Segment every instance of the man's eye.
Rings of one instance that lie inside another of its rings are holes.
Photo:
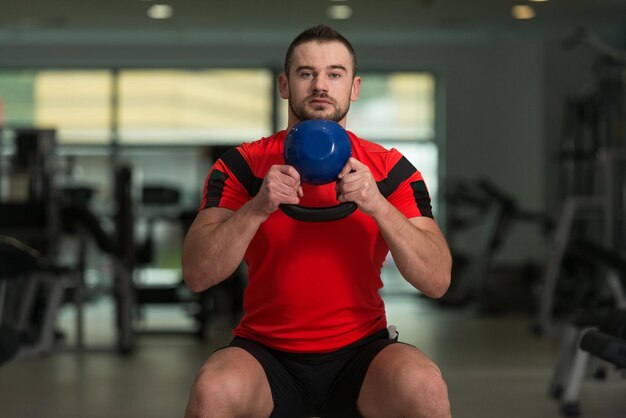
[[[301,72],[301,77],[304,78],[312,78],[313,76],[314,75],[310,72],[303,72],[302,74]]]
[[[332,73],[328,76],[331,78],[340,78],[341,76],[341,74],[337,73]]]

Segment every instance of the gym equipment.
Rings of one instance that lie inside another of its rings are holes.
[[[592,85],[594,90],[585,89],[582,93],[568,99],[564,107],[564,123],[559,152],[555,159],[559,169],[558,194],[563,203],[561,213],[544,273],[537,317],[534,329],[537,334],[545,334],[553,329],[556,303],[558,299],[557,283],[561,277],[565,258],[570,252],[572,242],[592,240],[613,251],[622,251],[626,246],[626,207],[625,203],[626,165],[626,130],[624,132],[626,95],[626,52],[617,50],[605,44],[596,36],[584,30],[580,30],[564,42],[566,47],[571,48],[581,45],[592,46],[599,54],[592,68],[592,76],[586,86]]]
[[[201,339],[205,338],[206,327],[205,323],[209,316],[208,310],[212,307],[212,301],[208,301],[207,292],[194,294],[189,290],[180,276],[154,283],[149,280],[151,274],[147,274],[142,278],[143,269],[158,264],[157,248],[155,236],[157,225],[161,223],[173,224],[181,227],[181,232],[186,232],[191,223],[187,225],[180,212],[181,194],[177,188],[160,184],[144,184],[141,189],[141,204],[138,215],[134,223],[136,226],[141,220],[145,225],[146,233],[142,244],[135,247],[134,268],[137,274],[133,283],[136,307],[140,314],[144,312],[144,308],[150,305],[177,305],[187,311],[195,320],[195,326],[191,329],[134,327],[134,333],[142,335],[181,335],[190,334]],[[197,212],[193,211],[194,219]]]
[[[69,269],[48,263],[37,250],[14,238],[0,235],[0,364],[9,361],[18,356],[45,354],[51,351],[54,341],[56,315],[62,301],[66,286],[71,283],[70,278],[73,272]],[[42,301],[36,299],[38,291],[43,291],[45,296]],[[37,316],[37,309],[44,309],[41,321]],[[38,302],[43,302],[43,306],[38,306]]]
[[[565,416],[580,416],[580,397],[583,383],[590,367],[599,361],[606,362],[618,369],[626,369],[626,310],[606,308],[582,312],[573,322],[564,339],[549,388],[549,395],[558,400],[561,413]],[[598,367],[593,375],[598,378],[604,378],[606,373],[605,368]]]
[[[60,189],[57,176],[67,171],[58,158],[56,146],[56,134],[54,130],[30,128],[0,129],[0,149],[8,155],[5,161],[1,157],[0,184],[4,187],[0,191],[0,234],[17,240],[38,251],[37,266],[27,279],[18,281],[26,286],[24,307],[34,304],[34,311],[29,319],[29,328],[45,330],[45,339],[38,344],[31,346],[33,352],[50,350],[54,341],[56,308],[64,302],[70,291],[73,297],[71,301],[76,306],[76,348],[81,350],[83,346],[83,307],[85,288],[85,239],[89,232],[93,232],[97,243],[106,252],[113,252],[114,243],[99,225],[99,220],[88,211],[86,204],[77,204],[86,197],[85,190],[81,191],[81,200],[76,192],[66,196]],[[62,239],[70,235],[79,239],[78,251],[71,254],[72,262],[61,261],[63,255],[60,250]]]
[[[56,131],[49,129],[21,128],[0,130],[0,150],[1,157],[0,184],[4,187],[0,191],[0,233],[5,239],[0,247],[4,260],[0,271],[8,276],[12,275],[5,270],[6,266],[19,270],[20,280],[12,280],[9,289],[19,288],[18,296],[7,298],[7,302],[20,303],[13,325],[20,333],[20,341],[26,333],[30,336],[27,344],[20,344],[20,355],[50,352],[54,341],[56,313],[64,298],[66,287],[77,285],[79,273],[74,267],[62,266],[58,261],[60,231],[60,203],[53,175],[61,170],[56,161]],[[27,247],[38,253],[36,257],[31,255],[28,263],[23,262],[28,256]],[[11,312],[10,306],[5,314]]]
[[[165,283],[155,283],[141,282],[140,271],[154,262],[154,224],[158,218],[181,225],[184,234],[198,212],[194,211],[184,216],[179,212],[180,194],[178,190],[166,186],[145,185],[141,189],[141,199],[137,195],[138,189],[133,186],[133,169],[127,165],[119,165],[115,171],[115,198],[117,205],[114,220],[116,233],[113,247],[115,263],[114,280],[114,293],[116,306],[118,338],[117,345],[118,351],[123,354],[132,354],[137,345],[137,337],[155,335],[171,335],[175,336],[188,335],[202,339],[206,337],[206,326],[213,307],[213,301],[208,291],[197,294],[191,293],[180,279]],[[194,326],[189,329],[142,327],[137,320],[145,307],[149,305],[180,305],[194,319]],[[137,223],[142,217],[146,220],[147,225],[146,240],[138,239]],[[172,211],[165,211],[168,206]]]
[[[566,256],[576,250],[572,243],[594,240],[611,249],[623,248],[623,222],[621,218],[625,208],[620,208],[623,191],[624,178],[622,173],[623,167],[626,162],[626,152],[616,151],[605,151],[596,161],[598,171],[603,182],[603,192],[588,196],[570,196],[565,200],[552,243],[543,278],[543,287],[541,292],[534,331],[538,335],[548,334],[554,327],[554,309],[557,297],[557,284],[562,274],[562,269]]]
[[[23,128],[14,130],[13,152],[10,162],[10,170],[8,178],[9,189],[8,193],[10,200],[15,201],[44,202],[50,199],[53,192],[51,174],[54,169],[51,157],[55,154],[56,142],[56,131],[47,129],[35,129]]]
[[[156,218],[180,222],[176,212],[168,215],[163,212],[164,203],[172,203],[169,209],[175,209],[173,203],[181,200],[178,190],[165,188],[161,185],[144,187],[140,202],[131,168],[120,163],[113,167],[114,212],[112,222],[104,221],[89,209],[89,200],[93,191],[86,188],[62,189],[56,176],[61,173],[57,152],[54,130],[22,129],[0,130],[0,150],[8,156],[0,160],[0,234],[16,238],[40,252],[40,257],[49,266],[55,266],[59,260],[69,257],[76,262],[69,268],[63,269],[56,267],[54,271],[37,269],[27,280],[20,280],[29,287],[30,297],[38,310],[29,326],[46,327],[54,334],[54,312],[47,313],[43,302],[52,296],[62,304],[66,299],[75,305],[76,328],[76,350],[104,349],[100,347],[85,347],[84,306],[87,289],[85,277],[88,244],[95,243],[100,254],[109,257],[113,268],[112,277],[114,309],[117,341],[113,348],[123,354],[131,354],[136,346],[136,337],[144,332],[136,323],[140,308],[149,303],[178,303],[182,306],[194,308],[194,321],[199,326],[175,334],[187,333],[204,338],[205,304],[200,302],[201,296],[186,294],[179,298],[180,289],[141,287],[136,279],[139,268],[149,265],[153,259],[152,227]],[[150,207],[154,209],[148,219],[147,240],[136,237],[138,211]],[[76,240],[77,251],[59,251],[60,245],[67,238]],[[53,339],[46,341],[46,349],[50,349]],[[57,282],[66,286],[54,287]],[[174,333],[169,330],[157,333]]]
[[[114,187],[115,199],[117,203],[117,209],[114,216],[115,230],[115,243],[114,250],[116,259],[114,275],[114,293],[116,305],[116,322],[118,330],[118,337],[117,346],[120,353],[125,354],[131,354],[135,347],[134,331],[132,326],[133,320],[133,307],[135,299],[133,281],[133,274],[135,255],[134,214],[133,210],[134,206],[132,199],[132,170],[126,166],[121,166],[115,172]]]
[[[8,281],[16,279],[34,269],[38,253],[28,247],[24,246],[20,249],[21,243],[6,237],[0,237],[0,267],[3,271],[0,271],[0,365],[13,359],[18,352],[22,343],[22,335],[15,325],[3,323],[3,316],[5,309],[5,301],[7,290]]]
[[[487,179],[455,179],[447,181],[444,193],[449,208],[447,234],[455,261],[452,274],[453,278],[451,286],[447,293],[435,302],[445,306],[461,306],[471,303],[476,305],[484,313],[502,309],[507,303],[502,301],[502,295],[491,296],[495,288],[487,279],[492,268],[492,260],[506,239],[507,235],[516,222],[527,222],[538,225],[543,232],[551,227],[551,222],[543,213],[526,210],[520,207],[514,198]],[[471,245],[462,251],[458,249],[465,246],[458,244],[464,239],[469,239]],[[510,287],[505,292],[510,293]],[[516,293],[516,297],[523,296]],[[526,288],[531,287],[525,283]]]
[[[1,204],[21,208],[14,211],[17,218],[13,225],[9,222],[3,222],[3,232],[8,236],[7,228],[17,235],[16,237],[50,257],[54,256],[55,244],[58,240],[58,235],[60,226],[58,216],[59,201],[56,188],[53,182],[53,174],[56,169],[52,161],[56,153],[56,131],[48,129],[21,128],[13,130],[0,130],[0,154],[7,151],[10,156],[7,161],[2,161],[0,186],[4,186],[0,190]],[[33,219],[27,220],[30,215]]]
[[[613,298],[609,307],[589,308],[578,313],[566,329],[549,388],[549,395],[559,400],[561,413],[566,416],[578,416],[580,412],[580,393],[591,359],[604,359],[619,368],[625,368],[626,362],[626,297],[622,280],[626,271],[626,258],[620,254],[593,242],[584,241],[572,244],[571,249],[577,256],[595,264],[607,271],[605,284]]]
[[[343,127],[335,122],[327,120],[308,120],[296,124],[288,133],[284,146],[284,156],[286,164],[291,165],[298,171],[303,182],[316,185],[327,184],[337,180],[337,176],[345,165],[351,154],[351,145],[349,136]],[[286,214],[296,220],[313,222],[332,221],[344,218],[352,213],[358,208],[354,202],[346,202],[332,207],[307,207],[296,205],[280,205],[281,210]]]

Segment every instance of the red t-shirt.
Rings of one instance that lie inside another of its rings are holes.
[[[386,327],[385,307],[378,290],[383,286],[380,275],[383,262],[389,250],[373,218],[357,209],[354,213],[340,220],[325,222],[306,222],[294,220],[278,209],[263,223],[250,243],[244,258],[248,268],[248,284],[244,297],[244,316],[234,331],[235,335],[254,340],[275,349],[292,352],[329,352],[343,347],[363,337]],[[275,164],[284,164],[283,149],[286,131],[281,131],[268,138],[244,144],[228,152],[217,161],[207,177],[201,208],[220,207],[236,211],[256,194],[268,169]],[[349,134],[352,146],[352,156],[369,167],[381,192],[407,218],[432,215],[429,195],[420,173],[395,148],[389,151],[378,145]],[[335,182],[325,185],[303,184],[302,206],[333,206],[337,204]]]

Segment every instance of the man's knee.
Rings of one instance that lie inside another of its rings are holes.
[[[204,365],[199,371],[193,384],[190,393],[187,417],[209,417],[209,411],[223,411],[223,413],[234,413],[238,400],[241,402],[242,393],[238,389],[244,384],[235,373],[224,373],[209,365]]]
[[[191,389],[186,416],[188,418],[199,418],[239,416],[268,416],[271,412],[273,405],[270,391],[263,371],[259,364],[246,353],[242,357],[240,353],[234,355],[227,355],[223,352],[203,365],[197,375]]]
[[[405,405],[404,410],[409,411],[420,411],[421,416],[434,417],[446,417],[450,415],[450,409],[447,385],[440,371],[435,365],[423,367],[408,367],[399,372],[398,380],[399,384],[397,390],[397,401]]]

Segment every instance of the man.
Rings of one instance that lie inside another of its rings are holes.
[[[279,95],[289,103],[288,129],[224,154],[208,175],[202,207],[184,242],[183,269],[186,282],[193,291],[201,291],[227,278],[244,258],[248,265],[249,281],[244,304],[245,313],[230,345],[215,352],[203,365],[192,388],[186,417],[376,417],[451,417],[446,386],[438,367],[417,348],[400,342],[387,327],[383,302],[378,292],[381,286],[380,269],[389,250],[402,276],[429,297],[441,297],[449,287],[451,259],[447,245],[430,211],[430,200],[420,173],[395,150],[388,151],[351,133],[352,155],[334,184],[319,186],[302,184],[295,168],[284,164],[283,146],[287,131],[301,120],[330,119],[345,127],[350,102],[357,100],[361,82],[352,45],[342,36],[327,26],[317,26],[298,35],[287,51],[284,73],[279,76]],[[342,220],[317,223],[292,220],[279,210],[279,205],[330,206],[339,202],[356,202],[358,210]]]

